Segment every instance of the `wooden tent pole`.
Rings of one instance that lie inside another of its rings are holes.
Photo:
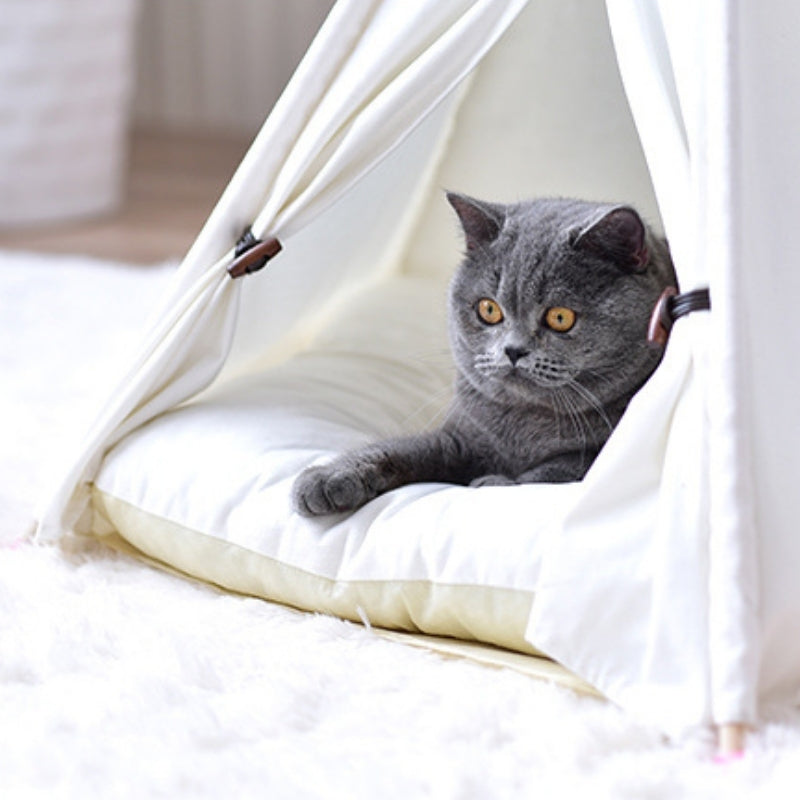
[[[746,729],[745,725],[738,723],[729,723],[718,726],[717,731],[717,753],[716,760],[720,762],[727,762],[741,758],[744,754],[745,749]]]

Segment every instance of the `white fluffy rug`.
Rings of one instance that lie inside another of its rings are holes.
[[[723,766],[714,764],[708,736],[670,744],[655,731],[641,728],[612,706],[515,673],[442,657],[385,640],[359,626],[228,594],[162,572],[91,543],[70,552],[31,545],[24,539],[38,501],[62,455],[70,450],[125,359],[150,306],[170,272],[167,267],[149,269],[8,253],[0,255],[0,367],[4,389],[0,396],[0,510],[0,798],[22,798],[502,798],[794,798],[800,788],[800,713],[786,712],[751,735],[745,759]]]

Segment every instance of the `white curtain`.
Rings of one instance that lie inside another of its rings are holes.
[[[550,652],[634,712],[676,731],[701,723],[752,723],[757,716],[760,655],[759,583],[748,374],[748,348],[742,279],[749,265],[743,262],[741,216],[745,197],[743,156],[755,167],[759,154],[743,152],[742,100],[738,83],[744,39],[736,3],[722,0],[606,0],[622,78],[648,162],[683,291],[710,285],[713,313],[695,314],[676,323],[662,368],[636,400],[611,442],[553,553],[551,571],[532,621],[531,635]],[[565,637],[553,620],[572,625],[572,637]],[[566,605],[573,619],[557,614]],[[575,578],[591,575],[582,586]],[[617,509],[628,508],[628,520]]]
[[[208,386],[222,367],[233,343],[242,281],[229,279],[227,271],[236,237],[249,225],[257,237],[275,236],[290,248],[290,239],[344,195],[356,182],[410,135],[417,125],[461,82],[518,14],[527,0],[339,0],[181,266],[151,330],[130,369],[89,434],[83,448],[40,516],[39,539],[56,539],[64,529],[85,530],[89,499],[88,486],[105,451],[127,433]]]
[[[800,121],[800,6],[791,0],[750,3],[733,0],[648,0],[607,0],[622,75],[651,170],[684,290],[703,282],[711,287],[713,310],[708,317],[707,350],[703,364],[708,487],[708,606],[709,709],[713,722],[753,721],[757,713],[775,703],[797,702],[800,691],[800,585],[796,578],[800,541],[796,530],[800,513],[796,479],[800,472],[800,427],[797,408],[800,374],[795,356],[800,346],[794,301],[800,291],[800,238],[795,234],[800,205],[800,150],[796,144]]]

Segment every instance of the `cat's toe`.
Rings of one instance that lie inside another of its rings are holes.
[[[319,516],[331,513],[335,510],[325,492],[326,476],[324,468],[313,467],[303,472],[295,481],[292,492],[292,503],[294,508],[299,514],[309,517]]]
[[[366,498],[363,486],[357,475],[345,472],[332,475],[326,483],[324,490],[329,501],[334,509],[338,511],[349,511],[355,509],[364,502]]]
[[[293,506],[300,515],[312,517],[354,510],[367,501],[372,496],[364,483],[359,476],[350,471],[324,466],[309,468],[296,479],[293,489]]]

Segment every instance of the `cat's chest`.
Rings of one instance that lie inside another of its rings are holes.
[[[467,434],[481,450],[487,460],[493,462],[498,468],[525,465],[563,449],[565,442],[564,435],[566,431],[560,431],[558,421],[552,413],[535,407],[522,408],[506,407],[474,402],[468,406]]]
[[[462,419],[463,432],[471,446],[490,470],[508,474],[521,473],[550,458],[568,453],[594,452],[600,448],[607,437],[609,429],[596,415],[584,412],[560,413],[559,406],[504,406],[473,399],[471,403],[464,405]]]

